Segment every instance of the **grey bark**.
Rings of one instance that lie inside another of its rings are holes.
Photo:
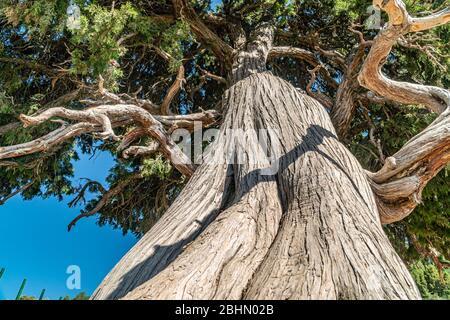
[[[93,295],[94,299],[375,299],[419,299],[420,295],[413,280],[383,231],[374,195],[365,172],[351,153],[339,142],[328,114],[322,105],[315,100],[297,91],[292,85],[266,71],[264,65],[271,43],[271,31],[267,29],[235,61],[232,77],[235,83],[223,96],[223,106],[227,113],[217,141],[210,146],[205,163],[199,167],[178,198],[163,217],[129,252],[108,275]],[[267,140],[272,157],[278,160],[278,172],[266,176],[266,170],[270,164],[255,134],[248,134],[237,142],[229,132],[229,128],[245,130],[271,129],[278,133]],[[242,160],[231,164],[211,164],[229,155]]]

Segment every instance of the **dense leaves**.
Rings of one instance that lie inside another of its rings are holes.
[[[419,260],[413,264],[411,268],[411,272],[417,284],[423,298],[426,299],[450,299],[450,274],[448,270],[444,271],[440,273],[437,267],[433,264],[429,262]]]

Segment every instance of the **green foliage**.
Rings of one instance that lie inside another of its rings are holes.
[[[0,92],[0,114],[3,118],[5,116],[14,114],[13,101],[9,98],[7,96],[4,92]]]
[[[67,6],[67,2],[63,0],[40,0],[38,1],[22,1],[19,3],[15,3],[15,1],[5,1],[0,5],[0,9],[7,18],[8,20],[13,26],[26,25],[29,31],[30,35],[36,35],[42,37],[48,33],[50,29],[54,29],[51,31],[61,32],[63,28],[64,22],[63,14]]]
[[[443,269],[440,275],[438,268],[432,263],[425,261],[419,260],[410,267],[410,271],[418,287],[421,294],[424,299],[443,299],[447,300],[450,299],[450,269]]]
[[[160,47],[173,58],[169,65],[169,72],[175,72],[182,63],[183,55],[183,42],[188,40],[193,41],[191,37],[190,30],[189,26],[185,22],[177,21],[176,23],[168,28],[163,32]]]
[[[76,295],[76,296],[72,298],[70,296],[66,296],[61,300],[89,300],[90,296],[85,293],[86,292],[82,292]]]
[[[74,45],[78,48],[72,52],[73,58],[72,72],[85,75],[90,73],[94,76],[104,73],[110,66],[110,61],[119,59],[125,53],[125,49],[118,41],[129,21],[132,21],[138,17],[139,13],[130,3],[126,3],[118,9],[109,9],[95,4],[91,4],[84,8],[81,17],[81,25],[79,29],[72,30],[73,36],[71,39]],[[113,76],[120,77],[120,73]],[[87,52],[83,50],[86,46]]]
[[[450,240],[449,236],[450,232],[450,187],[449,183],[450,165],[428,184],[422,194],[423,202],[405,222],[408,227],[408,233],[415,236],[417,240],[422,246],[427,247],[431,243],[433,248],[437,250],[446,257],[450,257]]]
[[[162,156],[158,156],[154,159],[145,159],[143,162],[142,172],[145,177],[156,176],[162,180],[169,178],[172,173],[172,167],[169,161],[166,160],[161,157]]]
[[[157,23],[151,18],[142,15],[140,11],[128,1],[118,9],[111,9],[95,4],[90,4],[83,8],[81,18],[81,28],[72,30],[71,40],[77,49],[72,52],[72,64],[71,73],[85,75],[89,74],[95,77],[106,72],[114,79],[120,79],[123,75],[121,69],[111,64],[111,60],[117,60],[124,56],[127,50],[124,44],[127,35],[134,34],[141,36],[144,43],[159,42],[159,47],[173,58],[169,66],[170,71],[175,71],[181,62],[183,55],[182,41],[192,41],[187,24],[181,21],[177,21],[173,24]]]
[[[367,1],[363,1],[351,0],[352,1],[346,0],[336,0],[334,9],[335,9],[337,14],[340,14],[347,11],[352,19],[356,19],[358,17],[358,13],[355,9],[363,3],[365,3],[365,7],[367,7],[371,3]]]

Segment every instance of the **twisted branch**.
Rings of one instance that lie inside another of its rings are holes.
[[[140,134],[144,133],[158,142],[160,152],[173,163],[175,167],[183,174],[190,178],[195,169],[189,158],[181,151],[168,134],[164,126],[171,128],[194,128],[194,121],[202,121],[202,125],[208,126],[216,121],[217,113],[210,111],[183,116],[154,116],[139,106],[126,104],[119,104],[115,105],[102,105],[84,110],[72,110],[60,107],[51,108],[35,116],[20,115],[20,118],[25,127],[39,124],[56,117],[80,122],[73,124],[64,124],[56,130],[40,138],[22,144],[0,148],[0,159],[14,158],[38,152],[44,152],[57,145],[73,137],[88,133],[96,133],[103,138],[112,138],[116,140],[121,139],[112,131],[115,127],[137,123],[141,129],[137,132]],[[134,132],[132,137],[128,136],[120,146],[123,150],[132,143],[138,135]]]
[[[372,181],[374,191],[377,196],[378,205],[382,222],[389,223],[401,220],[410,214],[415,207],[420,203],[422,191],[428,182],[445,166],[450,162],[450,91],[441,88],[391,80],[382,73],[381,69],[394,44],[403,36],[410,32],[420,31],[444,24],[449,21],[449,8],[425,18],[412,18],[408,13],[404,4],[401,0],[374,0],[374,4],[387,13],[389,17],[389,23],[379,34],[375,39],[358,77],[360,84],[379,95],[403,104],[422,104],[432,111],[440,114],[438,118],[420,134],[410,140],[393,156],[387,158],[383,167],[380,171],[368,174]]]

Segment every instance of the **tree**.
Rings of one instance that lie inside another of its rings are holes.
[[[67,295],[63,298],[59,298],[62,300],[89,300],[89,296],[84,292],[82,292],[73,297],[72,299],[71,297]],[[20,297],[20,300],[39,300],[34,296],[25,296],[27,295]]]
[[[89,300],[89,296],[86,293],[82,292],[76,295],[76,296],[72,298],[70,296],[66,296],[62,299],[65,300]]]
[[[374,1],[374,5],[387,14],[387,25],[378,32],[361,26],[368,3],[348,1],[224,1],[214,12],[207,1],[136,1],[132,4],[115,1],[77,2],[81,10],[79,25],[64,27],[66,7],[56,1],[12,1],[3,7],[2,74],[12,74],[0,81],[4,92],[0,157],[6,181],[2,191],[6,199],[20,192],[24,196],[78,193],[71,205],[82,202],[87,191],[101,193],[74,222],[101,211],[100,224],[108,222],[139,233],[149,230],[116,266],[93,294],[94,299],[212,298],[289,299],[323,298],[346,299],[359,298],[420,299],[420,293],[405,265],[392,246],[382,226],[406,219],[420,202],[423,189],[450,161],[449,100],[447,67],[449,3],[441,1],[409,8],[432,11],[420,18],[412,17],[401,0]],[[75,137],[80,151],[98,148],[110,151],[120,159],[111,173],[109,190],[91,179],[77,189],[70,184],[71,160],[77,156],[71,143]],[[445,216],[433,216],[433,232],[419,234],[416,221],[387,229],[400,250],[405,242],[421,254],[448,255],[448,239],[441,234],[449,228]],[[221,126],[214,140],[197,143],[196,149],[206,147],[201,165],[181,150],[173,138],[178,128],[198,137],[200,120],[202,127]],[[420,50],[422,64],[435,71],[432,81],[441,86],[423,85],[413,79],[430,76],[420,68],[410,68],[413,50]],[[408,142],[397,145],[405,136],[392,136],[390,129],[407,129]],[[445,199],[449,186],[445,180],[437,192]],[[375,172],[365,170],[355,156],[359,156],[367,169],[380,169]],[[380,138],[390,135],[386,142]]]
[[[411,273],[415,279],[419,289],[423,298],[428,299],[444,299],[448,300],[450,296],[450,277],[449,270],[445,270],[444,272],[440,273],[437,267],[432,263],[425,261],[419,261],[414,264]]]

